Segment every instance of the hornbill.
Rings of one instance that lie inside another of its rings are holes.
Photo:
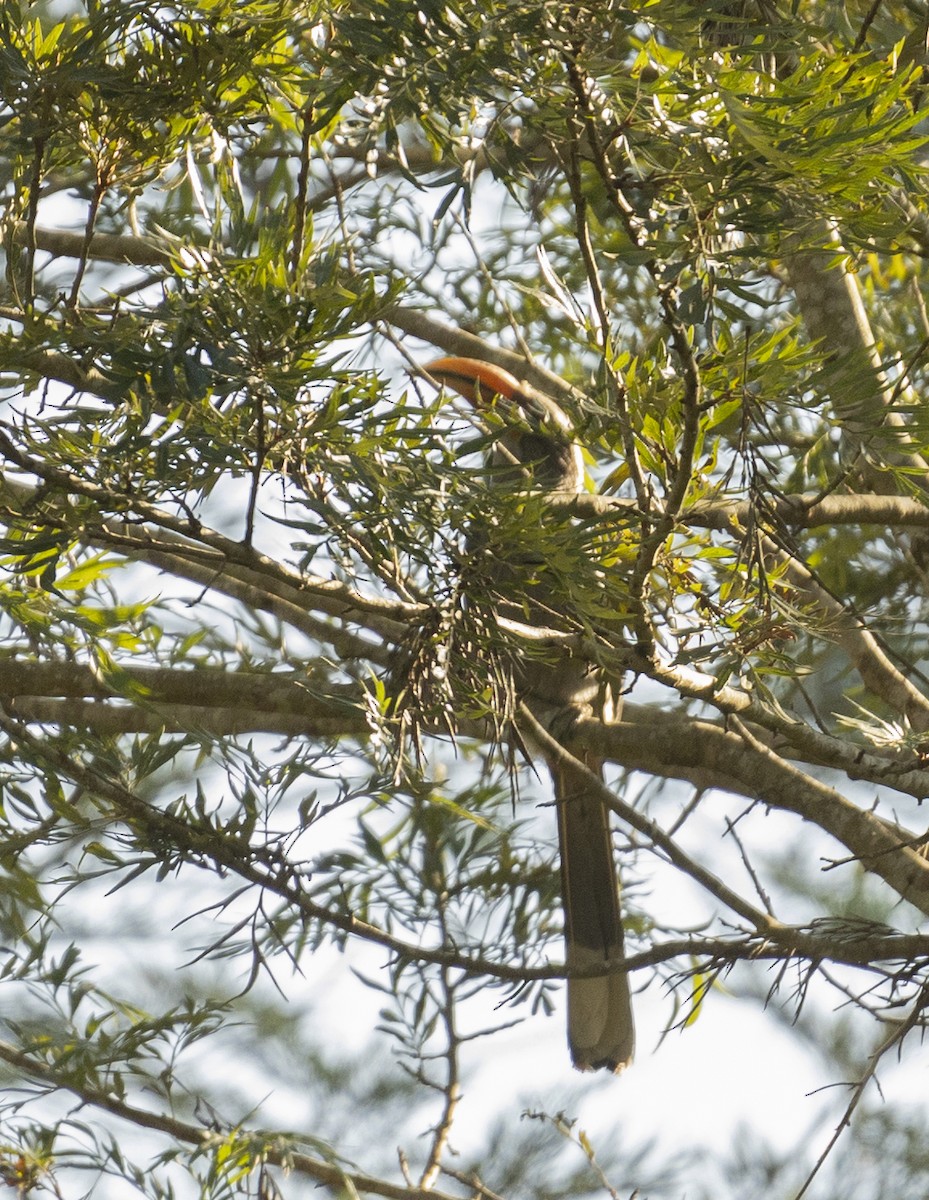
[[[547,761],[553,783],[558,819],[567,970],[568,1041],[574,1066],[582,1070],[605,1068],[618,1073],[631,1062],[634,1050],[634,1026],[627,974],[616,966],[623,958],[624,939],[607,811],[600,795],[591,791],[589,778],[553,757]],[[494,486],[524,488],[530,483],[549,492],[581,492],[584,474],[582,454],[564,410],[548,397],[524,385],[504,369],[471,358],[445,357],[424,366],[430,379],[461,394],[478,412],[495,410],[503,426],[493,451],[489,479]],[[569,717],[595,712],[609,717],[613,705],[592,664],[566,654],[548,659],[524,657],[514,674],[515,684],[523,700],[565,713]],[[545,574],[520,546],[505,547],[493,570],[498,610],[551,627],[556,601],[544,583]],[[601,975],[572,979],[569,973],[610,961],[613,969]],[[586,757],[584,765],[602,778],[602,761]],[[531,577],[521,596],[513,593],[526,566],[522,578]]]

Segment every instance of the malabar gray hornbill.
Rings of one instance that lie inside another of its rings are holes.
[[[558,818],[567,971],[611,963],[613,968],[601,975],[567,979],[568,1040],[574,1065],[581,1070],[604,1068],[617,1073],[629,1064],[634,1054],[634,1029],[629,983],[623,968],[624,936],[619,907],[619,884],[613,856],[607,810],[600,795],[591,789],[588,777],[553,757],[547,763],[552,778]],[[577,493],[583,489],[584,462],[567,415],[552,399],[521,383],[507,371],[473,358],[443,357],[424,366],[428,377],[463,396],[478,412],[495,411],[503,429],[494,444],[488,477],[493,486],[535,487],[549,493]],[[514,671],[514,681],[523,701],[567,714],[598,713],[605,716],[608,692],[591,663],[567,653],[546,659],[527,658]],[[557,604],[530,549],[516,545],[504,548],[492,571],[499,612],[549,628],[558,623],[553,613]],[[586,757],[583,765],[602,778],[602,761]]]

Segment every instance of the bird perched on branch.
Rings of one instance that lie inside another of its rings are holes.
[[[567,971],[612,964],[602,975],[567,979],[568,1041],[574,1066],[582,1070],[603,1068],[618,1072],[630,1063],[634,1050],[634,1028],[628,979],[622,968],[624,939],[607,809],[585,772],[549,755],[548,766],[552,778],[558,816]],[[522,384],[505,370],[472,358],[444,357],[427,364],[424,370],[433,381],[460,394],[480,413],[494,411],[503,426],[491,456],[489,479],[494,487],[536,488],[553,493],[576,493],[582,490],[584,473],[582,454],[566,414],[552,399]],[[585,713],[612,717],[612,703],[593,666],[582,659],[558,652],[551,658],[525,657],[514,673],[516,687],[527,704],[564,713],[569,720]],[[510,598],[520,621],[536,621],[547,629],[557,622],[557,599],[546,586],[544,570],[525,571],[527,551],[523,546],[503,547],[501,561],[493,567],[500,610],[506,613]],[[602,778],[602,761],[586,758],[583,766]],[[531,574],[532,581],[516,594],[525,575]]]

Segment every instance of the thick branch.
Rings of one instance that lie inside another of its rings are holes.
[[[164,668],[120,662],[124,682],[111,687],[91,668],[72,662],[39,663],[13,658],[0,661],[0,694],[21,719],[114,733],[171,730],[201,730],[218,735],[251,732],[312,736],[362,736],[369,731],[363,688],[358,684],[336,684],[307,672],[253,672],[196,665],[191,668]],[[583,736],[602,757],[658,775],[676,775],[675,767],[687,766],[693,773],[686,776],[703,787],[727,788],[730,782],[719,770],[713,749],[701,750],[715,725],[683,713],[626,703],[621,727],[582,722]],[[718,688],[716,699],[724,712],[771,731],[772,737],[787,742],[794,757],[843,772],[849,777],[920,799],[929,795],[929,774],[909,752],[869,751],[858,745],[820,732],[777,710],[767,709],[747,693]],[[660,681],[686,694],[714,701],[705,691],[715,682],[708,676],[667,671]],[[510,633],[543,642],[546,631],[507,622]],[[481,739],[490,732],[478,722],[461,720],[457,731]],[[643,661],[631,654],[631,670]]]
[[[846,267],[847,256],[835,230],[824,220],[817,220],[805,236],[808,242],[811,234],[820,242],[819,246],[798,248],[799,237],[788,239],[786,261],[787,271],[810,337],[828,351],[837,376],[836,408],[849,435],[866,441],[883,425],[897,430],[901,447],[905,447],[908,438],[902,416],[889,407],[898,390],[885,375],[856,276]],[[924,472],[927,464],[923,458],[901,449],[897,457],[899,463]]]
[[[35,247],[58,257],[84,258],[140,266],[169,266],[172,258],[171,250],[164,240],[123,234],[94,233],[88,242],[83,232],[79,233],[44,227],[34,226],[32,232]],[[26,224],[20,221],[14,229],[14,237],[18,239],[25,235]]]
[[[391,325],[452,355],[479,359],[506,370],[522,382],[526,382],[548,396],[571,407],[583,400],[584,395],[556,374],[536,364],[528,362],[523,355],[491,344],[482,338],[429,316],[421,311],[398,304],[392,304],[379,311],[380,317]]]
[[[799,770],[757,740],[742,725],[736,733],[702,721],[682,723],[676,736],[672,736],[672,722],[655,721],[653,730],[644,723],[629,730],[581,718],[575,730],[579,743],[624,763],[628,767],[688,780],[702,787],[715,786],[775,808],[792,812],[829,833],[867,870],[877,875],[918,909],[929,916],[929,862],[920,851],[926,835],[918,835],[858,807],[833,788]]]
[[[196,825],[173,813],[164,812],[95,768],[76,763],[46,740],[41,740],[13,721],[0,717],[0,725],[19,745],[27,747],[35,762],[47,762],[66,778],[112,804],[117,817],[157,844],[172,845],[190,864],[216,866],[261,890],[274,894],[300,912],[305,919],[375,944],[403,959],[457,968],[471,975],[519,983],[567,976],[563,965],[533,967],[523,964],[509,964],[461,953],[457,948],[423,946],[421,939],[411,942],[348,913],[324,907],[311,899],[302,886],[298,870],[274,851],[246,843],[237,835],[229,835],[206,822]],[[626,968],[634,970],[684,955],[692,957],[704,955],[717,962],[802,955],[814,961],[826,960],[866,966],[878,961],[912,960],[929,954],[929,938],[919,935],[889,935],[886,930],[845,932],[841,938],[809,928],[788,926],[772,920],[763,922],[760,934],[725,939],[692,937],[661,944],[626,960]],[[624,813],[625,805],[598,781],[610,806]],[[570,972],[577,977],[602,973],[602,967]],[[661,834],[663,849],[674,845],[673,840]],[[697,865],[685,855],[687,865],[699,873]],[[648,833],[659,830],[649,821]],[[647,819],[636,813],[638,823]],[[678,859],[684,853],[675,848]]]
[[[0,371],[13,370],[27,374],[34,374],[43,379],[61,383],[77,392],[86,392],[104,399],[118,400],[122,388],[113,384],[112,380],[95,368],[83,368],[65,354],[37,349],[24,349],[13,339],[4,346],[0,360]]]

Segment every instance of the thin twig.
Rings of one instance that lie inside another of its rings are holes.
[[[73,1070],[58,1072],[55,1066],[34,1057],[5,1042],[0,1042],[0,1059],[31,1077],[57,1089],[71,1092],[85,1104],[101,1109],[140,1128],[148,1129],[203,1150],[228,1148],[231,1130],[209,1128],[190,1124],[170,1115],[139,1108],[107,1092],[76,1080]],[[343,1194],[347,1186],[359,1192],[384,1197],[388,1200],[461,1200],[458,1196],[412,1186],[400,1186],[367,1174],[276,1145],[280,1135],[258,1130],[251,1132],[237,1127],[235,1134],[242,1142],[267,1140],[261,1148],[261,1160],[303,1174],[332,1189],[335,1194]]]
[[[793,1200],[801,1200],[806,1193],[838,1142],[842,1134],[850,1125],[851,1119],[860,1102],[869,1083],[874,1079],[879,1064],[884,1055],[895,1046],[901,1045],[906,1036],[916,1025],[923,1011],[929,1004],[929,981],[921,989],[909,1015],[869,1057],[867,1067],[861,1078],[853,1086],[851,1098],[832,1136]]]

